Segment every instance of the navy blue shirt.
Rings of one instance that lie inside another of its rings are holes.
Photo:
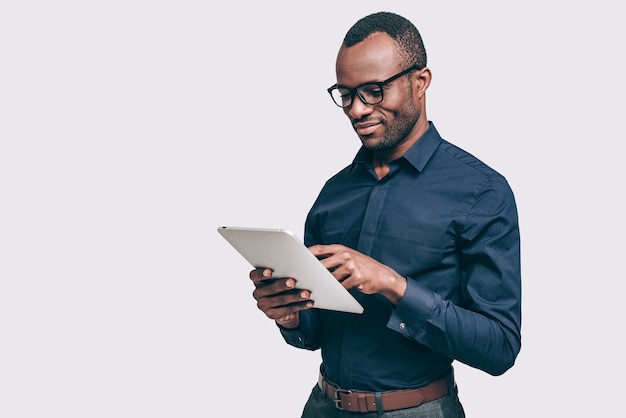
[[[370,153],[362,147],[352,163],[327,181],[307,216],[304,241],[306,245],[339,243],[359,251],[392,268],[407,279],[406,292],[396,307],[381,294],[365,295],[352,288],[352,293],[366,309],[362,315],[316,309],[301,311],[299,328],[292,330],[280,329],[286,341],[293,346],[311,350],[321,349],[323,374],[342,388],[369,391],[381,391],[421,387],[448,373],[454,359],[494,375],[502,374],[512,366],[520,349],[521,305],[520,246],[516,204],[511,189],[504,177],[470,154],[442,139],[432,123],[430,128],[405,155],[391,163],[389,174],[380,180],[374,172]]]

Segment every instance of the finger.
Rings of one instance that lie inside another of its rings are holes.
[[[309,300],[300,302],[274,308],[264,311],[267,317],[271,319],[277,320],[281,322],[287,322],[294,319],[297,312],[304,310],[310,309],[314,306],[314,302]]]
[[[330,244],[326,245],[318,244],[309,247],[309,250],[318,258],[324,258],[329,257],[333,255],[337,252],[344,248],[342,245],[336,244]]]
[[[272,270],[268,268],[259,268],[252,270],[249,275],[250,278],[255,284],[260,283],[269,279],[272,277]]]
[[[343,287],[349,290],[350,289],[357,286],[358,282],[350,273],[350,272],[345,269],[340,268],[331,272],[337,281],[342,284]]]
[[[254,291],[253,290],[253,295],[257,300],[264,297],[267,297],[279,294],[295,289],[296,284],[295,280],[291,278],[285,279],[277,279],[267,280],[262,282],[256,283],[256,287]]]
[[[281,325],[289,323],[294,320],[296,319],[297,313],[289,313],[288,315],[275,319],[277,320],[275,321]]]
[[[290,313],[313,306],[313,301],[310,300],[310,292],[308,291],[294,289],[294,290],[271,296],[257,299],[257,307],[269,317],[276,319]]]
[[[325,258],[321,258],[320,261],[323,266],[330,271],[335,275],[335,277],[339,278],[338,276],[334,274],[336,270],[340,269],[343,265],[343,260],[339,259],[341,258],[334,256],[329,256]]]

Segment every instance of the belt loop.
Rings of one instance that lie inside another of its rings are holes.
[[[457,390],[455,378],[454,374],[454,370],[452,367],[447,379],[449,392],[451,394],[457,394]]]
[[[356,393],[357,397],[357,401],[359,410],[359,412],[365,413],[369,412],[367,403],[366,394],[365,393]]]
[[[375,399],[377,411],[378,415],[383,415],[385,411],[384,411],[382,399],[382,396],[380,392],[376,392],[375,395]]]
[[[320,370],[318,381],[318,385],[324,394],[326,394],[326,390],[327,382]]]

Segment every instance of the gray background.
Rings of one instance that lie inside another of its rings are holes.
[[[523,348],[514,369],[496,378],[457,363],[460,395],[469,417],[608,416],[622,404],[620,380],[623,373],[623,280],[624,218],[622,157],[624,94],[623,23],[615,1],[429,2],[380,1],[262,2],[145,1],[130,0],[99,2],[59,1],[3,2],[0,11],[0,417],[202,417],[251,415],[297,417],[317,376],[319,354],[287,347],[271,322],[255,308],[247,265],[215,231],[219,224],[290,228],[301,237],[305,215],[325,180],[349,162],[360,144],[343,113],[331,103],[325,89],[335,81],[334,60],[343,34],[360,16],[383,9],[403,14],[419,26],[426,44],[434,80],[428,93],[428,115],[444,137],[478,156],[508,177],[518,201],[522,234],[524,295]]]

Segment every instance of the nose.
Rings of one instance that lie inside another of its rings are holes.
[[[369,105],[364,103],[357,94],[355,94],[351,106],[345,109],[346,114],[350,117],[354,119],[360,119],[364,116],[372,113],[373,109],[373,105]]]

